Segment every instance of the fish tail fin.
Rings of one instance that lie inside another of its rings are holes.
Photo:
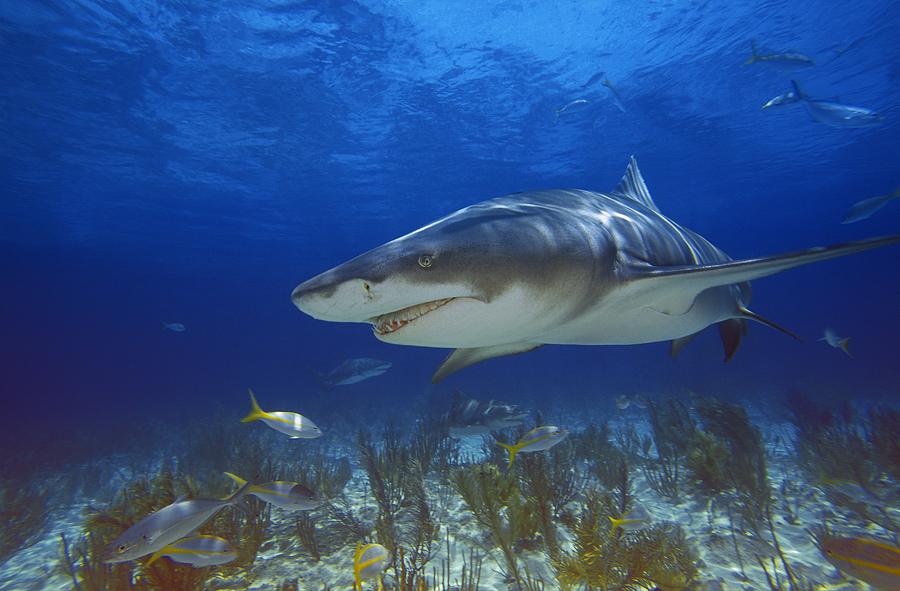
[[[227,471],[223,473],[230,478],[240,487],[244,486],[247,482],[247,480],[243,479],[236,475]]]
[[[751,55],[744,63],[744,65],[750,65],[754,63],[758,60],[758,53],[756,44],[755,40],[751,40]]]
[[[739,306],[739,311],[742,318],[753,320],[783,333],[797,340],[802,342],[802,338],[794,332],[778,324],[755,313],[743,306]]]
[[[802,100],[806,100],[807,96],[801,89],[797,81],[795,80],[791,80],[792,87],[798,99]]]
[[[259,406],[255,397],[251,389],[248,389],[251,403],[251,412],[240,421],[243,423],[251,422],[265,418],[266,414]]]
[[[838,345],[841,350],[850,357],[854,358],[849,349],[849,345],[852,337],[846,337],[839,340]]]
[[[222,499],[224,501],[238,508],[244,509],[242,508],[241,503],[249,492],[252,485],[248,482],[245,481],[237,490]]]
[[[511,468],[517,454],[521,448],[519,445],[512,445],[500,442],[497,442],[497,444],[507,450],[509,454],[508,467]]]
[[[151,555],[150,559],[146,562],[144,566],[145,568],[150,566],[156,561],[163,556],[166,551],[170,548],[167,546],[162,548]]]
[[[615,530],[623,524],[626,520],[622,519],[617,519],[610,516],[608,516],[608,518],[611,523],[611,533],[615,532]]]

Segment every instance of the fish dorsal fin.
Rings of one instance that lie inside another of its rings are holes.
[[[638,167],[635,157],[631,156],[625,173],[615,191],[626,197],[643,205],[656,212],[661,212],[653,200]]]

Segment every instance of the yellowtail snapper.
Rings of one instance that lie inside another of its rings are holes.
[[[324,501],[315,491],[300,483],[289,481],[273,481],[263,484],[250,484],[247,494],[252,495],[265,502],[283,509],[292,510],[312,510],[322,505]],[[229,472],[224,473],[233,480],[240,486],[244,486],[247,481]]]
[[[224,499],[178,499],[169,505],[146,516],[115,539],[106,549],[103,560],[108,563],[118,563],[136,559],[156,552],[192,534],[223,508],[231,506],[238,507],[250,488],[248,483]]]
[[[220,537],[209,535],[198,535],[182,539],[161,549],[154,553],[145,566],[149,566],[161,557],[167,557],[176,562],[197,567],[206,567],[226,564],[236,559],[237,551],[228,541]]]
[[[511,467],[518,453],[528,453],[548,450],[566,438],[568,431],[555,426],[540,426],[526,433],[516,444],[512,445],[499,442],[497,444],[509,451],[509,466]]]
[[[372,543],[364,545],[358,544],[355,551],[354,560],[354,591],[363,591],[363,582],[374,579],[378,576],[378,591],[383,590],[383,584],[380,578],[381,573],[390,565],[390,554],[386,548],[379,544]]]
[[[260,420],[274,430],[287,435],[292,439],[311,439],[321,437],[323,432],[309,419],[295,412],[281,411],[267,412],[262,410],[259,406],[252,391],[248,389],[251,402],[251,412],[241,420],[242,424]]]
[[[833,565],[841,571],[865,582],[880,591],[900,591],[900,548],[888,542],[876,539],[857,537],[840,537],[825,533],[820,533],[816,540],[822,555]]]

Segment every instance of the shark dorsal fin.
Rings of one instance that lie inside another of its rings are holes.
[[[645,183],[642,177],[635,157],[631,156],[625,174],[616,188],[616,192],[620,193],[626,197],[643,205],[656,212],[660,212],[659,208],[655,204]]]

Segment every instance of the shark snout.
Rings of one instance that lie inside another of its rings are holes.
[[[366,305],[371,298],[369,283],[363,279],[353,279],[341,281],[333,281],[323,274],[300,284],[292,291],[291,296],[292,301],[299,310],[317,319],[344,322],[361,322],[366,321],[373,315]]]

